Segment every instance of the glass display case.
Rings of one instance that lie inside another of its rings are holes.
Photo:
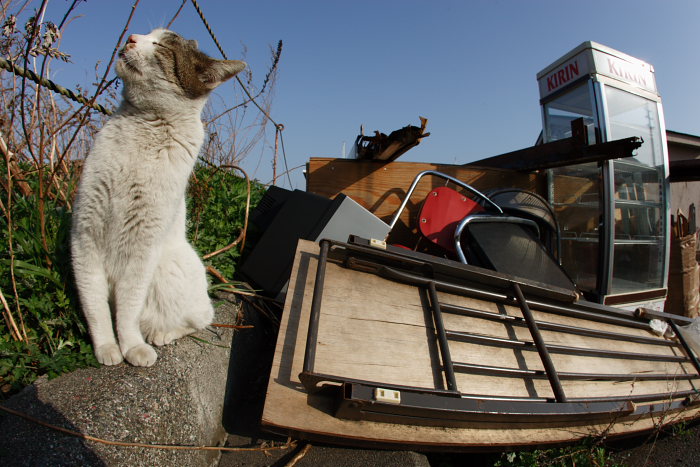
[[[640,136],[645,141],[633,158],[612,161],[614,217],[613,264],[610,294],[623,294],[641,290],[665,288],[665,225],[666,207],[664,194],[666,179],[663,145],[659,133],[660,126],[658,108],[655,102],[611,86],[605,87],[610,139],[617,139],[632,136]]]
[[[597,43],[585,42],[538,74],[543,118],[543,140],[549,142],[571,137],[571,121],[581,118],[588,129],[589,143],[605,142],[633,136],[640,137],[645,141],[633,157],[552,169],[549,174],[549,200],[555,208],[562,231],[562,265],[588,298],[603,303],[633,308],[641,305],[661,309],[666,292],[669,244],[668,175],[668,162],[661,100],[656,90],[653,68],[648,64]]]

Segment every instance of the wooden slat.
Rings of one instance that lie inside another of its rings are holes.
[[[430,388],[434,388],[433,365],[429,356],[435,351],[429,345],[426,314],[420,305],[421,299],[415,287],[395,283],[367,274],[358,274],[354,271],[335,267],[332,274],[327,275],[323,299],[324,305],[319,325],[319,340],[316,356],[316,371],[320,373],[346,376],[350,378]],[[366,296],[373,296],[373,302],[347,298]]]

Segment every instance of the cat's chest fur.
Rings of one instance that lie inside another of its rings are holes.
[[[199,118],[184,118],[176,121],[125,114],[118,114],[108,122],[99,135],[92,152],[86,161],[80,196],[81,209],[77,220],[82,226],[94,232],[99,246],[110,252],[112,246],[126,245],[137,237],[165,234],[174,227],[172,224],[182,201],[188,180],[203,139],[203,129]]]
[[[147,120],[140,116],[124,115],[112,119],[103,129],[97,139],[95,146],[86,163],[86,168],[97,174],[104,172],[113,176],[116,188],[126,188],[129,181],[142,180],[149,180],[163,188],[181,186],[187,179],[193,167],[203,140],[203,129],[198,117],[175,122],[159,119]]]

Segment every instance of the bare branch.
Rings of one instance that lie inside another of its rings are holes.
[[[170,29],[171,26],[178,16],[184,7],[187,2],[187,0],[183,0],[180,6],[174,15],[166,26],[166,29]]]

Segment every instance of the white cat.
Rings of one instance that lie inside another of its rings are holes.
[[[169,30],[157,29],[146,35],[131,35],[121,53],[115,69],[124,83],[122,104],[99,133],[85,162],[73,213],[72,242],[73,267],[82,308],[87,320],[97,359],[102,364],[113,365],[125,359],[135,366],[152,366],[158,358],[155,350],[145,342],[160,346],[211,324],[213,310],[207,291],[206,269],[185,237],[185,189],[204,138],[204,131],[200,115],[209,94],[213,89],[245,68],[245,62],[230,60],[214,60],[198,50],[196,42],[186,40]],[[114,333],[111,310],[114,314],[118,343]]]

